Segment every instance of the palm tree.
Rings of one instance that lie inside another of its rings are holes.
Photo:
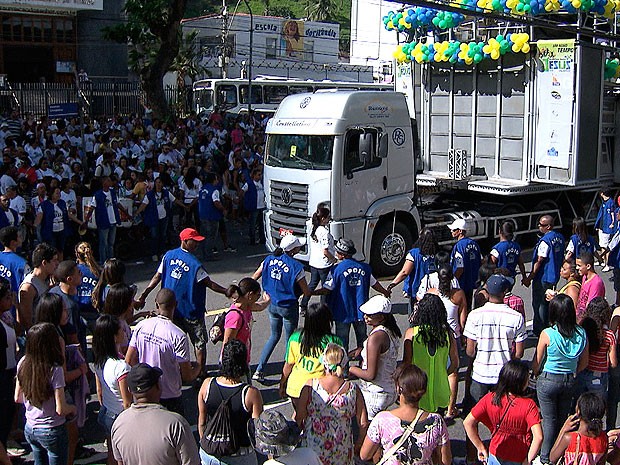
[[[335,0],[316,0],[308,4],[306,8],[306,12],[309,20],[314,21],[325,21],[333,17],[336,7]]]
[[[177,88],[179,92],[179,96],[176,104],[180,113],[186,112],[188,107],[189,88],[186,83],[187,76],[193,81],[200,75],[209,74],[202,62],[202,54],[197,40],[198,30],[193,30],[183,36],[180,45],[179,50],[169,70],[177,73]]]

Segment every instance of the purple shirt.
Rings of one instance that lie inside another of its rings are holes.
[[[189,362],[189,342],[186,334],[167,318],[160,316],[148,318],[140,322],[136,327],[132,335],[129,345],[137,350],[139,363],[146,363],[152,366],[158,367],[164,372],[159,382],[162,391],[161,398],[166,399],[181,397],[182,382],[179,363]]]
[[[56,409],[55,395],[54,394],[43,403],[39,408],[31,404],[29,400],[24,397],[24,403],[26,411],[26,423],[33,428],[50,428],[60,426],[66,422],[65,417],[57,414]],[[55,366],[52,370],[50,381],[51,386],[53,390],[60,389],[64,389],[65,383],[64,371],[62,366]],[[18,372],[22,365],[23,360],[22,358],[18,364]]]

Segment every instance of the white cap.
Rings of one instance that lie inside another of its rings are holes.
[[[380,313],[387,314],[391,313],[391,309],[392,305],[390,300],[382,295],[376,295],[368,300],[367,302],[360,306],[360,311],[365,314],[370,315],[378,314]]]
[[[466,221],[463,219],[457,219],[452,222],[452,223],[448,225],[448,227],[451,231],[456,230],[466,230],[467,228]]]
[[[291,234],[287,234],[281,239],[280,243],[280,247],[286,252],[288,252],[298,247],[303,247],[306,243],[306,238],[299,238]]]

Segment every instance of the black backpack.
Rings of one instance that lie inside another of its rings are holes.
[[[233,425],[231,409],[231,399],[239,393],[246,385],[244,384],[234,391],[229,397],[225,399],[219,386],[216,380],[212,379],[210,388],[216,386],[222,400],[214,414],[207,423],[202,437],[200,441],[200,446],[206,453],[215,457],[229,456],[237,452],[240,448],[239,439]]]
[[[245,325],[245,320],[241,311],[235,308],[230,308],[228,311],[221,313],[215,318],[214,322],[209,331],[209,339],[213,344],[217,344],[218,342],[223,341],[224,335],[224,329],[226,317],[230,311],[234,311],[240,314]]]

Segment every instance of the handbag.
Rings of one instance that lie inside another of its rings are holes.
[[[406,427],[402,435],[396,443],[384,454],[380,460],[376,465],[384,465],[387,461],[391,459],[410,436],[414,431],[416,425],[423,412],[423,409],[418,409],[416,416],[412,422]]]

